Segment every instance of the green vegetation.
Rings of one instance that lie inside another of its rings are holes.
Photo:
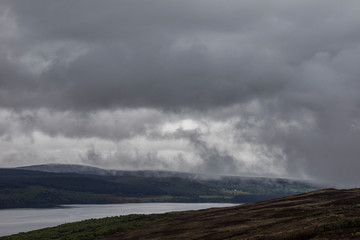
[[[156,217],[148,215],[127,215],[129,216],[111,217],[99,219],[92,219],[78,222],[74,223],[64,224],[54,227],[12,235],[10,236],[0,237],[0,239],[5,240],[24,240],[22,239],[31,240],[86,240],[97,239],[101,237],[116,233],[122,232],[133,229],[138,227],[145,226],[158,223],[167,219],[164,217]]]

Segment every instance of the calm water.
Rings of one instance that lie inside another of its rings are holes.
[[[55,226],[60,224],[95,218],[101,218],[111,216],[115,216],[131,214],[142,214],[161,213],[174,211],[195,210],[216,207],[234,206],[236,204],[208,203],[134,203],[130,204],[119,204],[97,205],[67,205],[63,208],[41,209],[16,209],[0,210],[0,236],[3,236],[42,228]]]

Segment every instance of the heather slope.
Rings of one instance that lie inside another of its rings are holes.
[[[235,239],[349,239],[353,239],[360,238],[360,189],[344,190],[327,189],[309,193],[267,201],[227,208],[202,210],[182,213],[173,216],[166,221],[158,224],[131,231],[126,232],[107,237],[108,240],[119,239]]]

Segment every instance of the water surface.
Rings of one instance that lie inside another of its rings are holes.
[[[215,207],[222,207],[233,206],[236,204],[216,203],[129,203],[127,204],[114,204],[98,205],[94,204],[82,205],[65,205],[61,208],[39,209],[12,209],[0,210],[0,236],[3,236],[33,230],[60,225],[61,224],[84,220],[86,219],[133,214],[143,214],[162,213],[174,211],[196,210]]]

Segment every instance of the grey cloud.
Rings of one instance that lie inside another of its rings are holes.
[[[305,175],[318,180],[352,186],[358,184],[359,129],[360,83],[359,79],[360,46],[359,15],[360,5],[358,1],[261,1],[120,1],[10,1],[0,2],[0,28],[0,108],[17,112],[15,124],[6,119],[0,122],[0,136],[9,140],[14,133],[30,134],[37,130],[51,136],[61,135],[71,138],[101,138],[116,141],[137,135],[146,135],[149,128],[155,128],[168,120],[166,113],[197,119],[218,120],[239,117],[243,120],[236,127],[239,140],[265,147],[272,154],[279,149],[286,155],[287,162],[285,166],[291,176]],[[231,153],[207,146],[200,138],[179,132],[174,136],[157,136],[165,139],[169,137],[189,139],[195,151],[206,163],[204,169],[226,173],[235,167]],[[144,167],[154,159],[164,168],[170,166],[154,152],[142,160],[128,157]],[[101,115],[109,111],[130,111],[134,109],[147,109],[149,114]],[[41,115],[42,110],[55,113]]]
[[[15,91],[15,96],[21,95],[22,99],[2,102],[2,106],[15,108],[28,107],[45,107],[63,109],[75,108],[84,109],[123,107],[156,107],[166,109],[183,108],[205,108],[215,106],[227,106],[260,97],[271,97],[279,93],[291,78],[294,65],[302,62],[318,52],[329,52],[333,54],[345,48],[353,47],[359,37],[352,30],[355,26],[347,24],[358,20],[355,16],[349,17],[344,13],[349,3],[339,12],[336,3],[313,4],[309,2],[302,4],[287,4],[281,1],[276,1],[272,4],[249,1],[238,2],[233,0],[226,4],[215,1],[194,1],[171,2],[155,1],[150,4],[142,1],[107,1],[106,4],[90,1],[73,3],[65,1],[59,3],[44,1],[18,4],[12,0],[2,3],[9,5],[18,25],[19,36],[23,39],[17,46],[6,50],[20,58],[26,54],[50,62],[48,67],[37,77],[37,81],[19,80],[22,84],[27,83],[33,87]],[[68,51],[72,43],[89,49],[69,63],[61,52]],[[329,24],[328,19],[335,14],[345,18],[338,22],[339,28],[346,24],[351,27],[345,32],[337,32]],[[59,42],[63,44],[63,50],[50,54],[45,50],[35,52],[31,49],[55,45]],[[334,35],[349,39],[348,41],[332,43]],[[12,83],[11,77],[4,77],[4,85]],[[6,92],[2,95],[2,99],[13,99]],[[323,15],[316,14],[320,7]],[[309,11],[312,6],[316,10]]]
[[[202,140],[200,135],[195,133],[191,135],[190,139],[189,139],[195,150],[203,161],[198,168],[202,173],[213,174],[235,174],[241,172],[241,162],[229,154],[225,150],[221,151],[214,146],[210,147],[206,142]]]
[[[145,134],[149,129],[154,128],[170,118],[170,116],[166,116],[162,113],[158,111],[149,109],[141,109],[109,111],[101,111],[88,113],[71,111],[63,112],[54,112],[43,109],[42,110],[10,111],[0,111],[0,136],[10,139],[14,136],[18,136],[25,135],[31,138],[32,134],[36,131],[41,132],[52,137],[62,136],[62,137],[79,139],[88,138],[95,138],[113,141],[118,141],[136,136]]]
[[[261,149],[260,145],[257,146],[256,157],[259,158],[259,163],[257,164],[246,162],[249,159],[242,159],[242,157],[231,151],[231,149],[227,146],[220,146],[218,142],[211,143],[211,140],[214,140],[214,136],[210,132],[201,130],[199,127],[191,130],[186,130],[179,128],[173,132],[161,133],[154,131],[148,137],[158,140],[185,140],[190,149],[194,153],[194,157],[198,159],[194,167],[189,167],[186,163],[183,169],[193,172],[205,174],[209,176],[217,177],[221,175],[236,175],[240,174],[248,176],[252,175],[255,176],[273,176],[278,166],[276,166],[277,159],[275,162],[270,162],[260,158],[264,157],[273,160],[276,156],[271,156],[272,152],[268,149]],[[175,161],[180,161],[183,156],[180,155]],[[242,139],[247,138],[246,134],[242,133]],[[240,143],[237,148],[242,148]],[[229,140],[232,136],[228,135]],[[259,144],[258,142],[254,143],[255,144]]]
[[[99,152],[95,149],[94,145],[91,145],[87,150],[86,155],[84,156],[80,155],[80,157],[84,163],[94,165],[98,165],[104,162],[103,156],[102,156],[100,152]]]
[[[104,152],[98,149],[95,145],[90,145],[86,150],[84,154],[79,155],[81,162],[84,164],[95,166],[99,166],[107,168],[125,170],[174,170],[174,163],[172,163],[167,159],[159,155],[157,151],[155,150],[144,153],[141,153],[135,150],[135,152],[128,151],[120,148],[111,153]],[[186,166],[182,169],[178,167],[181,166],[181,162],[176,170],[190,171]],[[180,155],[176,160],[181,160]]]
[[[83,164],[115,168],[131,170],[171,170],[205,174],[211,177],[217,177],[224,174],[237,174],[239,171],[240,162],[229,154],[224,150],[220,150],[215,147],[209,147],[207,143],[199,138],[193,136],[190,140],[190,144],[195,148],[196,156],[199,158],[196,162],[190,165],[181,153],[171,157],[171,158],[162,156],[159,150],[155,149],[147,152],[139,151],[131,151],[120,148],[111,153],[103,152],[93,145],[89,146],[85,152],[79,156]]]

